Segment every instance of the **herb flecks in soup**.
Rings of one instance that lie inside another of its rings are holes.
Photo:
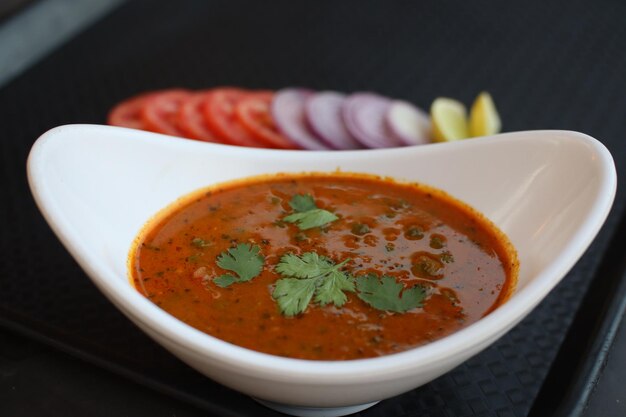
[[[514,286],[518,267],[516,255],[506,237],[481,215],[444,193],[421,185],[398,183],[372,176],[335,173],[267,176],[231,183],[196,193],[172,207],[150,223],[139,238],[130,258],[132,280],[137,289],[161,308],[191,326],[233,344],[263,352],[288,357],[323,360],[359,359],[399,352],[444,337],[480,319],[506,300]]]

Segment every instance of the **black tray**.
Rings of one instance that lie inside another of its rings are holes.
[[[495,98],[507,131],[542,128],[578,129],[600,139],[612,152],[622,179],[624,162],[623,120],[617,114],[626,108],[626,66],[625,5],[616,3],[590,4],[580,1],[512,4],[506,7],[500,2],[343,2],[135,1],[124,5],[0,90],[0,173],[3,194],[0,215],[4,222],[0,232],[0,323],[156,389],[204,408],[211,415],[275,415],[246,397],[200,376],[159,347],[125,319],[96,289],[59,244],[34,206],[25,179],[25,158],[34,140],[47,129],[65,123],[104,123],[107,110],[119,100],[145,90],[173,87],[203,88],[224,85],[274,89],[294,85],[346,91],[369,90],[408,100],[426,108],[435,96],[452,96],[469,104],[479,90],[489,90]],[[623,310],[616,295],[624,294],[622,255],[606,250],[626,232],[619,225],[625,200],[619,192],[614,209],[596,241],[566,278],[527,319],[485,351],[431,383],[361,413],[361,415],[500,416],[546,415],[547,411],[581,413]]]

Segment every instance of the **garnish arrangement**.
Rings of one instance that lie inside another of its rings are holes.
[[[132,278],[136,288],[158,306],[193,327],[231,343],[275,355],[320,360],[354,359],[377,356],[400,351],[443,337],[479,319],[505,300],[514,283],[515,260],[494,230],[474,212],[437,190],[414,184],[402,184],[368,175],[334,173],[330,174],[282,174],[257,178],[220,186],[191,195],[141,236],[133,255]]]
[[[254,90],[226,87],[219,87],[208,90],[194,91],[183,89],[172,89],[142,93],[118,103],[108,115],[108,124],[150,131],[202,141],[250,147],[315,150],[337,150],[398,147],[459,140],[472,137],[492,135],[500,132],[501,122],[491,96],[485,92],[479,94],[468,113],[463,103],[453,99],[442,97],[435,99],[430,108],[430,114],[411,103],[370,92],[357,92],[348,95],[334,91],[316,92],[301,88],[285,88],[278,91]]]
[[[306,252],[299,256],[292,253],[284,254],[274,269],[281,277],[276,283],[272,296],[277,302],[282,314],[292,316],[303,313],[312,301],[322,306],[329,304],[342,307],[347,300],[345,292],[357,292],[358,297],[374,308],[385,311],[400,313],[419,307],[426,294],[425,288],[418,284],[411,288],[403,291],[403,286],[392,277],[370,274],[357,279],[346,270],[345,266],[350,260],[346,259],[337,264],[326,257],[314,252]],[[241,243],[221,253],[216,262],[218,266],[236,274],[226,273],[216,277],[213,281],[217,286],[225,288],[235,283],[247,282],[259,275],[264,267],[264,259],[259,246]],[[318,227],[323,227],[339,218],[327,210],[318,208],[312,196],[295,194],[288,204],[296,212],[285,217],[283,221],[296,224],[300,230],[307,230]],[[199,238],[195,238],[193,242],[197,242]]]

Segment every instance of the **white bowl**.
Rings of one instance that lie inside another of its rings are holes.
[[[56,128],[42,135],[32,148],[28,163],[29,184],[38,206],[55,233],[101,291],[132,321],[176,356],[213,380],[252,396],[278,410],[300,416],[348,414],[431,381],[487,347],[527,315],[565,275],[587,248],[605,220],[615,196],[616,176],[612,157],[603,145],[585,134],[565,131],[518,132],[451,143],[391,149],[330,152],[278,151],[215,145],[122,128],[88,125],[72,125]],[[336,170],[371,173],[424,183],[444,190],[478,209],[504,231],[517,249],[521,266],[516,292],[504,305],[469,327],[437,341],[404,352],[371,359],[344,361],[307,361],[274,356],[235,346],[203,333],[174,318],[138,293],[128,281],[127,258],[132,242],[146,221],[160,210],[188,192],[219,182],[263,173],[284,172],[329,171]]]

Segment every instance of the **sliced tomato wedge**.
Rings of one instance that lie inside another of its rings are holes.
[[[290,141],[278,131],[272,117],[270,108],[274,93],[264,91],[249,94],[239,100],[235,108],[235,114],[240,123],[248,130],[248,132],[258,140],[271,147],[283,149],[296,149],[300,148]]]
[[[177,123],[179,110],[184,101],[188,99],[192,93],[181,89],[173,89],[160,92],[147,100],[140,113],[146,130],[169,135],[184,137],[183,133],[178,127]]]
[[[192,95],[185,100],[180,107],[177,117],[177,126],[186,137],[198,140],[210,142],[221,142],[213,131],[209,127],[202,109],[206,98],[210,95],[211,91],[198,92]]]
[[[158,92],[150,92],[137,95],[119,103],[108,113],[107,122],[109,125],[125,127],[137,129],[146,129],[145,125],[141,116],[141,112],[148,100],[160,93]]]
[[[240,123],[235,114],[236,103],[250,93],[244,90],[233,88],[220,88],[214,90],[208,94],[203,104],[203,112],[207,124],[223,142],[239,146],[260,147],[266,147],[266,145],[258,140]]]

